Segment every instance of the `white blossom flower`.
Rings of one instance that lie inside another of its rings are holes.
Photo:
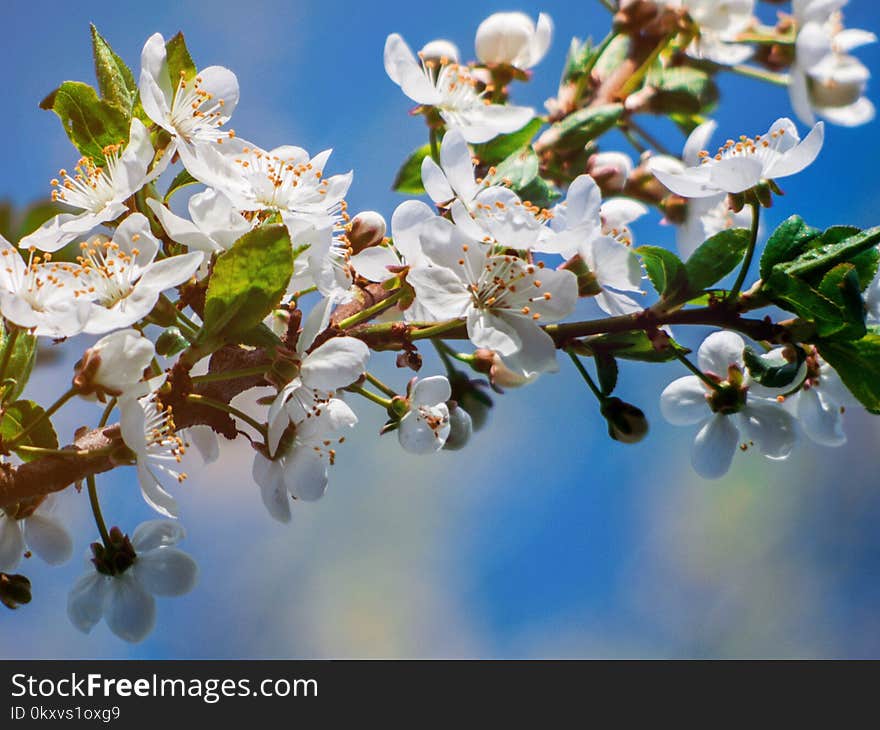
[[[869,31],[844,28],[840,9],[847,0],[794,0],[793,13],[798,26],[789,90],[792,105],[798,117],[806,124],[814,124],[816,113],[837,125],[856,126],[870,122],[875,116],[874,104],[864,96],[870,71],[849,52],[876,41],[876,35]]]
[[[67,610],[69,619],[78,630],[87,633],[103,618],[112,632],[123,640],[134,643],[140,642],[150,634],[155,625],[156,615],[155,596],[165,597],[182,596],[193,589],[198,575],[198,566],[191,556],[175,547],[185,536],[184,528],[177,523],[161,520],[152,520],[140,524],[135,530],[130,541],[115,529],[111,531],[111,537],[117,537],[111,549],[112,555],[104,555],[103,561],[97,555],[88,566],[87,572],[75,582],[68,597]]]
[[[484,64],[503,64],[526,70],[538,64],[545,56],[552,40],[553,24],[551,18],[544,13],[540,13],[536,25],[529,16],[521,12],[500,12],[491,15],[482,21],[477,30],[475,40],[476,57]]]
[[[53,515],[55,504],[55,495],[49,495],[43,499],[29,503],[23,502],[16,505],[0,509],[0,571],[11,572],[17,568],[25,551],[31,550],[50,565],[59,565],[70,559],[73,546],[72,539],[65,525]]]
[[[591,177],[601,183],[603,190],[622,191],[629,177],[634,170],[634,165],[630,156],[624,153],[616,151],[594,153],[589,159],[589,166],[588,171]]]
[[[556,368],[554,342],[539,325],[558,321],[572,312],[577,300],[577,279],[571,272],[550,269],[540,262],[534,264],[509,254],[495,254],[490,246],[474,240],[449,221],[438,217],[424,224],[420,232],[420,241],[429,266],[415,266],[409,273],[408,280],[415,290],[417,300],[437,319],[465,318],[469,338],[476,346],[495,350],[503,356],[518,353],[528,369],[547,371]]]
[[[635,209],[624,202],[620,207],[609,207],[611,201],[602,205],[600,188],[589,175],[581,175],[576,178],[570,186],[565,200],[552,209],[550,219],[551,236],[545,238],[538,250],[550,253],[558,253],[567,258],[578,254],[589,269],[598,288],[594,298],[600,308],[608,314],[625,314],[640,310],[641,305],[623,292],[640,292],[642,272],[638,258],[627,244],[628,221],[643,213],[641,203]],[[602,218],[606,213],[617,227],[609,229]]]
[[[261,491],[262,499],[271,516],[282,523],[291,520],[288,496],[305,501],[316,501],[322,497],[328,484],[328,468],[335,463],[336,453],[335,446],[344,442],[344,436],[338,436],[339,431],[354,427],[358,419],[348,404],[338,398],[319,395],[318,391],[303,387],[292,389],[283,406],[287,422],[293,426],[292,435],[271,461],[257,450],[253,467],[253,476]]]
[[[818,444],[831,447],[837,447],[846,443],[846,436],[843,430],[843,414],[849,408],[859,407],[858,401],[850,394],[837,373],[815,350],[808,356],[806,377],[801,390],[785,399],[785,405],[796,418],[798,423],[809,439]]]
[[[41,255],[32,250],[26,263],[19,251],[0,235],[0,312],[9,321],[17,325],[31,330],[35,335],[56,338],[69,337],[82,332],[90,312],[90,305],[87,300],[76,295],[79,285],[75,272],[76,268],[68,264],[51,262],[51,254]]]
[[[705,59],[724,65],[733,65],[741,63],[749,58],[753,52],[750,45],[736,42],[737,36],[747,29],[755,21],[754,14],[755,0],[726,0],[722,2],[715,0],[658,0],[665,7],[685,9],[699,28],[699,36],[688,49],[688,54],[696,58]]]
[[[740,193],[751,189],[764,180],[778,179],[796,174],[811,164],[819,154],[824,140],[824,123],[818,122],[802,142],[794,124],[789,118],[781,118],[774,123],[764,136],[758,135],[753,139],[743,136],[738,141],[728,140],[714,156],[705,150],[700,151],[701,162],[676,173],[668,172],[654,161],[648,164],[652,172],[660,182],[673,192],[687,198],[703,198],[716,196],[720,193]]]
[[[185,442],[177,432],[170,407],[163,407],[153,392],[138,398],[139,391],[133,390],[122,396],[118,402],[120,417],[121,436],[126,445],[135,455],[138,480],[142,495],[149,506],[164,516],[176,518],[178,511],[177,501],[163,488],[161,476],[165,475],[180,483],[188,477],[179,469],[186,450]],[[154,390],[162,381],[162,377],[154,379],[144,386],[144,390]]]
[[[128,143],[109,146],[104,149],[104,164],[86,157],[80,159],[72,176],[65,170],[59,171],[59,179],[53,180],[52,200],[80,210],[80,213],[62,213],[50,219],[33,233],[21,239],[19,246],[23,248],[34,247],[42,251],[55,252],[77,237],[88,233],[101,224],[117,219],[128,211],[125,201],[163,171],[161,163],[152,172],[148,171],[154,155],[148,131],[140,120],[132,118]]]
[[[77,366],[74,384],[79,388],[81,396],[96,397],[103,402],[107,396],[119,397],[133,388],[142,380],[144,371],[150,364],[155,355],[155,347],[153,342],[134,329],[126,329],[116,331],[99,339],[93,346],[88,349]]]
[[[450,127],[459,127],[467,141],[473,143],[485,142],[500,134],[506,134],[519,130],[533,118],[534,112],[533,108],[494,104],[484,97],[484,92],[478,90],[478,81],[467,68],[449,60],[445,63],[428,60],[417,60],[409,47],[399,34],[390,34],[386,41],[384,53],[384,65],[389,76],[403,91],[406,95],[418,104],[436,108],[444,122]]]
[[[412,453],[421,455],[436,452],[443,448],[450,434],[450,413],[447,402],[451,397],[451,386],[446,376],[433,376],[418,380],[413,384],[408,395],[409,411],[401,418],[398,429],[398,437],[401,447]]]
[[[433,201],[439,205],[446,205],[456,198],[468,205],[485,185],[476,182],[474,166],[470,149],[461,130],[454,127],[445,133],[440,146],[440,165],[431,156],[427,156],[422,160],[421,175],[424,188]]]
[[[86,332],[97,334],[132,325],[150,313],[163,291],[182,284],[193,276],[203,260],[204,252],[196,251],[155,260],[161,245],[151,233],[148,220],[141,213],[133,213],[118,226],[111,241],[97,239],[81,244],[80,296],[93,302],[85,328]]]
[[[289,423],[296,423],[309,418],[311,413],[322,410],[322,404],[332,397],[333,392],[352,384],[364,373],[370,352],[364,341],[351,337],[336,337],[328,340],[309,353],[304,354],[304,350],[310,343],[298,342],[299,375],[281,389],[270,407],[268,418],[269,428],[267,445],[270,456],[274,455],[281,437]]]
[[[458,47],[450,41],[445,39],[436,39],[425,44],[422,48],[419,53],[421,59],[439,62],[444,61],[458,63],[460,56]]]
[[[696,472],[707,479],[719,478],[728,471],[743,432],[746,441],[753,441],[765,457],[775,460],[785,459],[790,455],[796,440],[795,422],[791,414],[774,399],[762,397],[748,391],[750,384],[743,361],[744,340],[733,332],[713,332],[698,349],[698,366],[708,377],[721,385],[721,391],[711,388],[695,375],[679,378],[665,388],[660,397],[661,412],[672,425],[700,425],[691,453],[691,461]]]
[[[172,240],[191,249],[203,251],[207,255],[228,250],[242,236],[252,228],[252,224],[235,208],[227,197],[218,191],[209,189],[192,196],[188,202],[189,220],[176,215],[158,200],[148,199],[147,204],[156,215],[163,228]]]
[[[239,86],[235,74],[225,67],[213,66],[202,69],[193,79],[171,78],[167,60],[165,40],[161,34],[155,33],[147,41],[143,48],[141,58],[142,68],[139,83],[140,98],[147,116],[172,135],[172,142],[165,155],[170,156],[176,151],[185,165],[197,154],[196,145],[221,141],[235,134],[220,129],[230,118],[239,100]]]
[[[707,239],[724,230],[737,227],[748,227],[751,222],[751,214],[748,208],[735,212],[731,210],[727,195],[721,192],[713,196],[688,200],[684,221],[676,226],[676,241],[677,247],[682,256],[688,257]],[[652,158],[652,170],[661,170],[669,174],[682,174],[686,168],[700,165],[700,152],[708,147],[709,140],[717,127],[717,122],[710,120],[698,126],[689,136],[685,144],[681,160],[670,156],[662,155]]]

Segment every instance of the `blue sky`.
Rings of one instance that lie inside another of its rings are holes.
[[[8,656],[194,657],[275,656],[880,656],[880,551],[878,479],[871,460],[880,432],[869,418],[852,413],[849,446],[838,450],[801,448],[792,460],[771,465],[750,454],[738,459],[728,478],[711,484],[692,475],[686,461],[692,432],[664,425],[656,408],[659,390],[680,371],[672,366],[622,368],[620,395],[642,406],[653,424],[651,438],[632,448],[608,441],[590,395],[569,369],[499,398],[489,426],[462,452],[422,460],[402,455],[393,437],[378,438],[380,415],[361,407],[362,425],[341,456],[325,500],[295,509],[293,525],[276,525],[265,515],[249,476],[251,456],[246,444],[235,443],[222,463],[191,479],[180,491],[188,546],[203,567],[200,586],[186,598],[160,602],[158,630],[144,644],[129,648],[100,625],[89,638],[76,634],[63,617],[64,596],[82,563],[51,570],[33,562],[25,566],[34,583],[36,602],[16,613],[0,612],[0,629],[17,639],[2,650]],[[183,30],[198,65],[225,64],[237,73],[243,94],[233,124],[238,134],[268,147],[291,142],[314,152],[332,146],[331,171],[355,170],[350,206],[390,212],[403,199],[389,190],[395,171],[408,152],[425,142],[424,126],[406,114],[411,104],[384,75],[381,58],[386,33],[400,31],[415,49],[434,37],[449,37],[469,56],[477,23],[492,11],[514,7],[506,2],[383,3],[259,1],[120,3],[109,13],[105,2],[15,2],[6,7],[7,38],[0,49],[6,92],[0,135],[6,142],[0,193],[22,204],[47,194],[49,178],[76,159],[54,116],[37,108],[38,101],[64,79],[92,81],[88,23],[93,20],[118,53],[137,68],[142,43],[150,33]],[[876,124],[858,129],[829,128],[824,154],[807,172],[787,181],[766,225],[799,211],[812,225],[878,224]],[[551,13],[557,28],[552,51],[537,69],[532,84],[515,88],[516,100],[539,107],[554,92],[570,35],[602,37],[609,18],[598,2],[553,2],[516,5],[517,10]],[[790,113],[785,90],[723,76],[719,136],[762,133],[776,117]],[[130,529],[149,515],[128,469],[100,480],[110,519]],[[70,347],[63,364],[39,371],[29,392],[43,401],[60,389],[78,353]],[[77,533],[77,554],[93,539],[84,496],[67,493],[62,502]],[[846,12],[848,25],[878,31],[880,12],[869,0],[853,0]],[[671,246],[673,235],[653,219],[636,229],[640,242]],[[84,407],[61,417],[61,430],[96,421],[97,413]],[[870,46],[859,55],[872,70],[880,69],[880,50]],[[380,370],[400,387],[406,379],[389,360]],[[657,128],[676,150],[684,141],[662,123]]]

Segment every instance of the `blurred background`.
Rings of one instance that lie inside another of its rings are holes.
[[[64,612],[67,590],[82,570],[87,545],[95,538],[86,496],[67,489],[59,502],[76,538],[76,558],[54,570],[33,558],[20,568],[33,582],[34,602],[16,612],[0,611],[2,657],[210,658],[245,657],[876,657],[880,655],[880,485],[874,451],[880,441],[880,420],[855,412],[847,414],[848,445],[835,450],[802,444],[788,462],[770,463],[753,453],[738,454],[726,479],[708,483],[691,473],[688,454],[694,430],[669,426],[659,417],[658,392],[682,371],[680,365],[623,367],[618,395],[642,407],[653,425],[649,439],[632,447],[608,440],[594,401],[574,371],[563,362],[561,372],[498,398],[488,424],[462,452],[419,458],[402,453],[394,436],[378,437],[382,416],[366,402],[357,404],[361,424],[344,445],[323,501],[295,506],[290,526],[269,519],[250,476],[253,453],[245,440],[223,444],[223,458],[175,489],[189,536],[182,546],[201,564],[200,585],[185,598],[159,600],[158,627],[144,643],[133,647],[115,638],[102,622],[88,637],[71,628]],[[475,27],[492,11],[549,12],[556,24],[555,42],[530,83],[513,88],[515,100],[540,108],[555,89],[571,35],[601,39],[609,27],[609,13],[597,2],[380,2],[277,0],[125,3],[12,0],[4,5],[5,38],[0,50],[6,100],[0,118],[0,196],[22,205],[48,195],[50,177],[77,159],[55,116],[37,108],[38,101],[65,79],[93,82],[88,25],[92,20],[120,55],[137,70],[142,44],[151,33],[183,31],[197,66],[226,65],[238,74],[242,99],[230,126],[266,148],[289,142],[313,151],[334,147],[328,171],[356,170],[349,210],[377,209],[388,217],[403,198],[389,190],[400,161],[427,139],[422,120],[406,116],[411,104],[383,72],[382,49],[387,33],[400,31],[415,50],[436,37],[450,38],[471,58]],[[804,174],[785,180],[785,193],[765,219],[767,227],[798,211],[815,227],[847,222],[863,227],[879,224],[877,126],[829,128],[824,153]],[[761,133],[779,116],[791,114],[785,90],[723,74],[719,137]],[[153,515],[140,498],[133,468],[98,478],[105,516],[128,531]],[[61,393],[87,340],[77,339],[34,375],[26,395],[48,404]],[[96,405],[64,409],[55,423],[63,440],[101,415]],[[847,26],[879,31],[880,11],[870,0],[853,0],[846,10]],[[674,247],[674,232],[652,216],[636,226],[638,242]],[[378,373],[401,389],[410,373],[395,370],[392,355],[378,355]],[[875,44],[858,53],[869,69],[880,70],[880,50]],[[672,150],[684,142],[674,129],[658,126]],[[694,348],[705,333],[678,331],[679,338]],[[422,375],[442,372],[429,355]],[[780,6],[758,4],[765,20]],[[868,94],[880,101],[880,82]]]

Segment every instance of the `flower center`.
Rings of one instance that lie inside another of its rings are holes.
[[[59,171],[59,177],[50,181],[53,188],[51,196],[53,202],[63,202],[73,207],[96,213],[101,211],[106,205],[115,199],[115,191],[113,181],[123,147],[121,143],[103,148],[105,164],[101,167],[90,157],[82,157],[77,163],[72,177],[65,168]]]

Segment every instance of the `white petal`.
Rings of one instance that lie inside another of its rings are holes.
[[[731,418],[720,414],[715,414],[705,422],[699,431],[692,446],[691,459],[693,467],[698,474],[707,479],[717,479],[727,473],[736,450],[739,437],[738,431]]]
[[[847,439],[842,427],[842,418],[839,406],[830,402],[826,402],[819,397],[818,389],[810,388],[797,395],[796,412],[797,418],[807,436],[816,443],[831,447],[837,447],[843,445]]]
[[[536,31],[530,43],[530,49],[528,67],[532,67],[538,64],[544,57],[549,49],[552,40],[553,28],[553,22],[549,15],[540,12],[536,27]]]
[[[519,351],[522,346],[522,342],[517,331],[506,319],[481,309],[471,309],[467,314],[466,324],[469,338],[474,345],[496,351],[503,356],[511,355]]]
[[[50,565],[61,565],[70,559],[73,549],[73,544],[71,536],[63,524],[53,517],[41,514],[39,510],[24,520],[25,539],[29,548],[33,550],[40,558]]]
[[[708,120],[694,129],[689,136],[685,144],[682,157],[684,164],[690,167],[698,165],[700,161],[699,153],[704,150],[708,150],[710,140],[717,128],[717,123],[713,120]]]
[[[138,554],[135,564],[130,568],[146,590],[155,595],[164,596],[179,596],[188,593],[195,585],[198,574],[198,566],[194,559],[186,553],[176,548],[164,547]]]
[[[363,341],[352,337],[337,337],[329,340],[309,354],[302,363],[300,375],[304,384],[309,387],[326,391],[332,391],[349,385],[359,378],[365,370],[370,353],[369,349]]]
[[[321,498],[326,490],[328,479],[327,471],[328,467],[327,461],[318,454],[309,446],[295,447],[286,460],[283,477],[285,484],[291,495],[304,501],[316,501]]]
[[[812,163],[817,157],[824,143],[824,122],[818,122],[803,141],[784,155],[764,172],[768,178],[778,178],[792,175],[801,171]]]
[[[440,150],[441,164],[447,180],[452,189],[458,197],[466,201],[471,200],[479,189],[474,177],[474,169],[469,148],[460,130],[455,128],[450,130],[444,135]],[[436,203],[444,201],[435,198]]]
[[[668,385],[661,394],[660,401],[661,412],[666,420],[673,425],[680,426],[688,425],[699,422],[706,417],[708,404],[706,399],[707,389],[699,378],[693,375],[679,378]]]
[[[138,553],[154,550],[160,547],[168,547],[176,545],[185,538],[186,534],[184,527],[179,523],[166,520],[155,519],[143,522],[137,527],[131,537],[132,545]]]
[[[236,108],[239,100],[239,86],[236,75],[229,69],[219,66],[210,66],[199,70],[198,75],[201,80],[201,86],[204,91],[210,93],[214,100],[223,100],[222,116],[228,119]]]
[[[10,572],[16,568],[20,562],[25,548],[25,543],[19,521],[8,517],[4,512],[0,511],[0,571]]]
[[[392,214],[391,228],[395,248],[402,254],[410,266],[421,266],[423,257],[419,235],[419,230],[426,221],[436,217],[434,211],[427,205],[421,201],[409,200],[399,205]]]
[[[111,578],[101,574],[91,568],[75,582],[68,596],[67,603],[67,614],[72,624],[81,632],[88,633],[102,619],[105,597]]]
[[[698,363],[701,370],[715,374],[723,379],[727,378],[728,369],[730,365],[735,364],[743,368],[743,352],[745,344],[742,338],[738,334],[727,331],[719,331],[709,335],[701,345],[698,351]]]
[[[350,262],[359,275],[373,282],[382,282],[393,276],[387,267],[392,266],[399,266],[401,262],[390,246],[379,245],[370,247],[352,256]]]
[[[411,453],[422,455],[439,451],[444,445],[450,431],[448,407],[444,404],[430,410],[432,419],[445,420],[445,424],[433,427],[421,415],[417,410],[412,411],[404,416],[398,429],[398,439],[402,448]]]
[[[746,435],[755,442],[763,455],[773,459],[784,459],[789,456],[796,442],[796,432],[794,419],[791,414],[775,401],[767,401],[757,398],[750,398],[741,415]]]
[[[680,173],[669,172],[665,164],[658,164],[658,158],[649,161],[649,169],[659,182],[674,193],[686,198],[698,198],[718,195],[719,189],[710,178],[710,173],[707,165],[689,168]]]
[[[417,381],[413,389],[411,396],[412,403],[417,406],[419,405],[432,406],[448,401],[451,397],[451,387],[448,379],[444,376],[431,376]]]
[[[282,523],[289,523],[291,519],[290,498],[283,477],[282,463],[268,459],[256,451],[253,467],[253,477],[260,489],[262,501],[271,516],[276,520]]]
[[[155,199],[147,199],[147,204],[157,217],[164,230],[173,241],[202,251],[210,252],[220,249],[215,243],[192,222],[176,215],[159,201]]]
[[[197,425],[191,426],[186,429],[187,439],[196,447],[205,465],[215,462],[219,457],[219,443],[215,432],[207,425]]]
[[[454,193],[443,171],[437,163],[429,156],[423,159],[421,167],[421,176],[423,185],[426,191],[433,201],[437,203],[444,203],[454,198]]]
[[[729,157],[704,166],[709,168],[711,182],[714,187],[728,193],[739,193],[751,189],[761,181],[763,170],[763,164],[758,160],[751,157]]]
[[[113,577],[107,588],[107,593],[104,606],[104,616],[111,631],[123,640],[133,643],[138,643],[148,636],[155,626],[155,599],[144,588],[129,570],[119,576]]]
[[[453,271],[445,267],[437,266],[428,268],[416,268],[411,270],[407,277],[407,282],[414,287],[417,301],[429,311],[436,319],[449,319],[464,316],[470,304],[471,299],[465,284]]]

